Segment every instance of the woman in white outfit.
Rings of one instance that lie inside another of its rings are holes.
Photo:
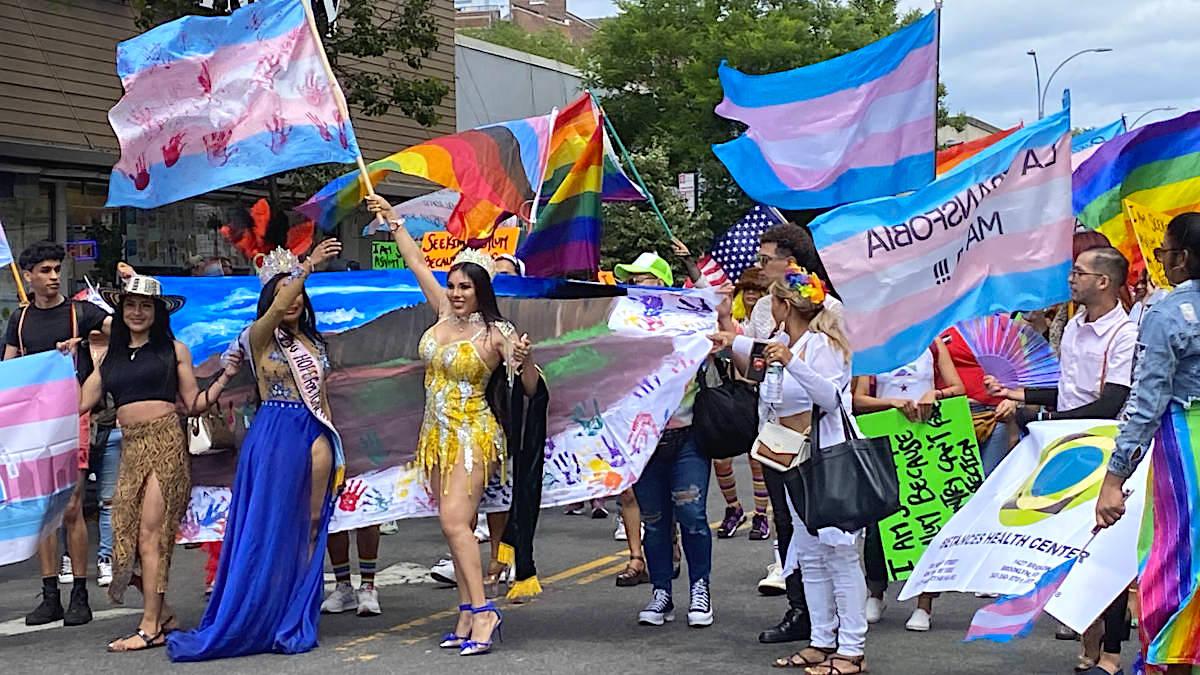
[[[820,440],[823,446],[841,443],[846,437],[838,407],[851,410],[851,381],[850,350],[837,314],[825,308],[826,291],[822,280],[800,267],[793,267],[782,280],[770,285],[773,319],[780,328],[763,352],[768,364],[779,363],[785,367],[781,403],[760,402],[760,423],[775,422],[790,430],[807,434],[811,425],[814,405],[826,413],[819,421]],[[788,657],[775,660],[776,667],[804,667],[812,675],[848,675],[868,672],[863,656],[867,626],[865,611],[867,593],[858,546],[861,532],[848,533],[834,528],[824,528],[814,537],[793,510],[794,533],[786,554],[784,576],[800,568],[812,623],[810,646]],[[732,345],[739,367],[747,363],[755,341],[726,331],[712,337],[717,349]]]

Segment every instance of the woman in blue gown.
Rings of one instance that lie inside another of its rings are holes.
[[[323,578],[323,556],[334,497],[344,466],[338,436],[330,421],[326,385],[327,362],[324,342],[316,329],[315,312],[302,286],[314,267],[340,253],[341,243],[326,239],[301,266],[293,255],[280,248],[263,260],[259,276],[266,281],[258,302],[258,317],[242,338],[243,349],[249,350],[262,402],[241,449],[216,583],[204,616],[196,629],[168,635],[168,654],[173,661],[198,661],[270,652],[292,654],[315,648]]]

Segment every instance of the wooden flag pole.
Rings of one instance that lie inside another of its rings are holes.
[[[13,275],[18,295],[19,303],[21,307],[27,306],[29,302],[16,262],[15,261],[10,263],[10,268]]]
[[[319,58],[330,84],[336,104],[347,125],[352,126],[350,114],[347,102],[334,73],[325,51],[319,30],[311,6],[307,0],[298,0],[304,9],[307,22],[313,38],[317,45]],[[375,192],[369,176],[367,167],[356,140],[356,154],[355,159],[360,172],[360,178],[367,195],[375,196]],[[384,218],[380,215],[376,218],[382,223]]]

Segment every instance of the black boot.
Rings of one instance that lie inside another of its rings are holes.
[[[86,585],[86,578],[76,578],[71,593],[69,605],[64,616],[64,626],[76,626],[89,623],[93,618],[89,603],[88,593]]]
[[[810,617],[805,611],[794,609],[789,609],[779,624],[760,633],[759,638],[760,643],[769,644],[800,641],[804,641],[810,638],[811,630]]]
[[[62,620],[64,616],[60,592],[55,575],[43,578],[42,603],[25,617],[25,625],[32,626],[43,625],[57,621]]]

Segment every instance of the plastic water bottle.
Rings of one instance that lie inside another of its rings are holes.
[[[760,387],[761,399],[766,403],[778,404],[783,402],[782,390],[783,380],[783,366],[779,363],[773,363],[767,368],[763,382]]]

